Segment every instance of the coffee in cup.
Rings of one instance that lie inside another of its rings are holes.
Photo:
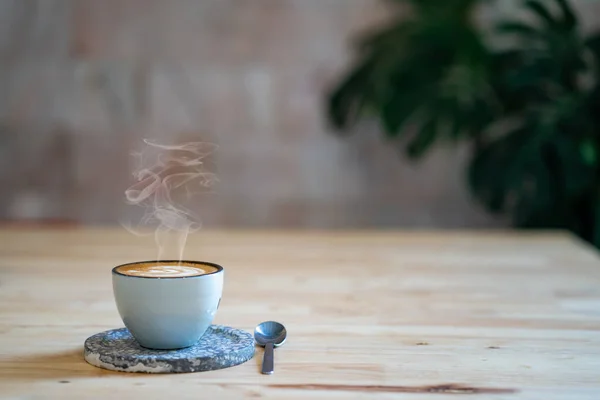
[[[118,266],[112,269],[113,290],[118,311],[126,327],[141,346],[154,349],[174,349],[188,347],[197,343],[213,321],[221,299],[223,286],[224,270],[222,266],[213,263],[194,261],[159,260],[130,263]]]

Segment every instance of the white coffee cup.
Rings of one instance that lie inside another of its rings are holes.
[[[224,270],[222,266],[213,263],[194,261],[159,260],[130,263],[117,266],[112,271],[113,290],[118,311],[126,327],[141,346],[153,349],[173,349],[189,347],[196,344],[212,323],[220,303],[223,288]],[[138,266],[142,269],[150,266],[156,271],[163,267],[167,268],[179,265],[187,265],[194,268],[204,268],[210,272],[199,275],[185,276],[175,276],[150,274],[133,276],[126,272]]]

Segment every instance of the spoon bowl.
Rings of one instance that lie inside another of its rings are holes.
[[[262,370],[262,374],[272,374],[274,371],[274,356],[273,352],[274,348],[280,346],[285,342],[287,335],[286,328],[280,323],[273,321],[266,321],[259,324],[255,329],[254,334],[254,338],[257,344],[265,347]]]

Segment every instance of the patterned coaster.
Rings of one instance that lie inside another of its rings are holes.
[[[131,372],[160,373],[183,373],[213,370],[231,367],[248,361],[254,356],[255,346],[252,335],[244,331],[229,327],[218,325],[211,325],[196,346],[175,350],[152,350],[140,346],[126,328],[115,329],[99,333],[88,338],[84,345],[84,357],[89,364],[109,370]]]

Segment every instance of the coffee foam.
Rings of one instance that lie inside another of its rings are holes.
[[[170,264],[164,263],[144,263],[125,265],[117,268],[116,271],[124,275],[141,277],[168,278],[198,276],[215,272],[218,270],[216,267],[204,264],[187,263],[185,262]]]

